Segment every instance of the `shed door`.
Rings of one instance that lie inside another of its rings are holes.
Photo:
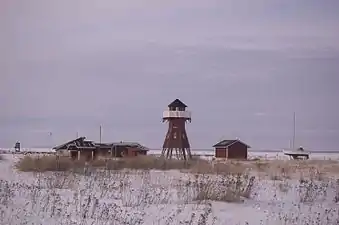
[[[226,158],[226,149],[224,148],[217,148],[216,151],[216,157],[219,158]]]

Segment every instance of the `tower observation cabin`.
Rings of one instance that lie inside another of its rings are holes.
[[[173,154],[173,150],[175,151],[175,155],[177,159],[184,160],[188,160],[192,158],[189,141],[187,135],[185,126],[187,121],[191,122],[191,112],[186,110],[186,106],[183,102],[176,98],[173,102],[168,105],[168,110],[163,111],[163,122],[168,122],[168,130],[164,142],[162,152],[162,156],[167,159],[172,159]]]

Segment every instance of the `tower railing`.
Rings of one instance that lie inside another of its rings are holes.
[[[163,118],[184,118],[191,119],[191,112],[189,111],[173,111],[167,110],[163,112]]]

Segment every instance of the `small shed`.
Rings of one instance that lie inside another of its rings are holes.
[[[241,141],[237,139],[235,140],[223,140],[219,142],[213,146],[215,149],[215,157],[217,158],[236,159],[247,159],[248,155],[248,148],[250,148],[250,146]]]

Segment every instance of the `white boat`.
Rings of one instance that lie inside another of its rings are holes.
[[[284,155],[290,156],[291,159],[309,159],[310,153],[310,152],[305,151],[303,147],[299,147],[298,149],[294,150],[296,131],[296,116],[294,112],[293,123],[293,133],[292,146],[291,150],[283,150]]]
[[[309,159],[310,154],[311,153],[306,151],[301,147],[296,150],[292,150],[288,151],[283,150],[284,155],[290,156],[293,159]]]

